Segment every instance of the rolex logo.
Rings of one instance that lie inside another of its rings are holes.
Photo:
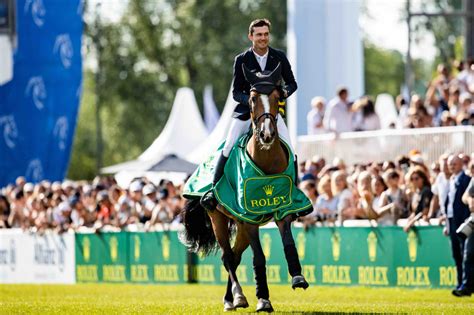
[[[335,231],[331,238],[332,248],[333,261],[338,261],[340,257],[340,245],[341,239],[340,235],[338,231]]]
[[[141,255],[140,250],[141,243],[140,238],[138,235],[135,235],[134,238],[134,260],[137,261],[139,260]]]
[[[88,237],[85,237],[83,243],[83,255],[85,262],[89,262],[90,258],[90,245],[91,247],[90,241]]]
[[[412,230],[411,230],[408,235],[407,239],[408,247],[409,258],[411,262],[415,262],[417,257],[417,249],[418,239],[416,233]]]
[[[370,232],[367,239],[368,247],[369,260],[372,262],[375,262],[377,254],[377,238],[376,234],[372,231],[373,232]]]
[[[117,238],[113,236],[114,237],[111,237],[109,242],[110,248],[110,255],[112,262],[116,262],[118,257],[118,242]]]
[[[168,236],[169,235],[163,234],[161,239],[162,251],[163,259],[166,261],[168,261],[170,257],[170,240]]]
[[[263,185],[263,189],[267,197],[268,196],[272,196],[274,188],[274,186],[272,185],[265,185],[264,187]]]
[[[264,233],[262,237],[262,249],[266,259],[269,259],[271,255],[271,246],[272,240],[270,235],[268,234],[270,233]]]

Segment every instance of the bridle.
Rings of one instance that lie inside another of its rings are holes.
[[[275,130],[277,130],[277,125],[278,117],[268,112],[264,112],[264,113],[258,116],[253,118],[253,132],[259,140],[261,137],[261,133],[262,135],[263,131],[260,126],[259,122],[263,119],[265,119],[269,118]],[[254,92],[258,93],[257,96],[258,97],[262,94],[258,92],[256,88],[252,88],[250,92]],[[254,116],[254,112],[253,107],[252,105],[250,109],[252,116]],[[254,102],[253,99],[252,102]]]

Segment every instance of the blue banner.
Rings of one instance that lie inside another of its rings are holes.
[[[80,101],[82,76],[81,41],[83,26],[82,16],[83,0],[17,0],[16,4],[17,44],[13,57],[13,79],[0,87],[0,187],[13,182],[17,176],[26,176],[28,181],[35,182],[43,180],[61,180],[65,177],[68,166]]]

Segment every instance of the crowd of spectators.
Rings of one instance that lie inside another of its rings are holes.
[[[390,124],[389,128],[416,128],[467,125],[474,125],[474,60],[470,59],[465,62],[461,61],[455,62],[451,70],[443,64],[438,64],[436,77],[428,84],[425,96],[415,94],[409,99],[399,94],[395,100],[395,108],[397,116]],[[342,86],[337,92],[335,97],[327,102],[321,97],[314,97],[311,102],[311,109],[307,115],[308,134],[312,135],[333,132],[339,133],[343,132],[376,130],[381,128],[380,118],[376,112],[374,102],[369,96],[364,96],[351,103],[349,96],[349,90]]]
[[[24,177],[18,177],[15,184],[3,188],[0,194],[0,228],[20,228],[40,233],[48,229],[53,229],[59,232],[64,232],[70,230],[117,231],[123,229],[149,231],[158,228],[168,228],[172,225],[180,223],[179,213],[184,205],[184,200],[180,195],[180,187],[176,187],[171,181],[163,180],[156,186],[145,178],[137,179],[132,182],[127,189],[121,189],[111,177],[97,177],[92,183],[67,181],[50,183],[46,180],[36,184],[26,182]]]
[[[474,154],[442,155],[437,162],[427,166],[420,152],[414,150],[406,156],[401,156],[393,161],[363,163],[347,166],[342,159],[337,158],[331,163],[326,163],[325,159],[317,156],[299,164],[300,181],[299,186],[312,202],[314,207],[313,212],[300,220],[305,226],[318,225],[346,225],[350,222],[377,222],[378,226],[401,225],[407,230],[418,222],[442,224],[445,219],[445,201],[448,195],[450,180],[461,171],[472,177],[474,173]],[[50,183],[46,180],[36,184],[26,182],[23,177],[18,177],[16,183],[3,188],[0,194],[0,228],[20,228],[36,232],[42,232],[50,228],[60,232],[71,230],[78,231],[86,230],[101,231],[137,230],[146,231],[168,228],[175,224],[180,224],[180,212],[186,202],[181,196],[182,184],[176,187],[171,181],[163,180],[156,186],[145,178],[133,180],[127,189],[121,189],[111,177],[97,177],[92,183],[67,181]]]
[[[308,197],[312,201],[314,209],[312,213],[300,219],[305,226],[315,225],[346,225],[350,221],[354,225],[355,220],[364,219],[371,224],[375,221],[379,226],[396,225],[402,225],[408,231],[414,224],[423,223],[429,224],[433,223],[440,224],[444,222],[446,213],[445,204],[448,194],[450,182],[462,172],[471,177],[474,175],[474,155],[462,154],[442,155],[437,162],[427,165],[420,152],[414,150],[406,156],[401,156],[393,161],[385,161],[365,163],[360,163],[350,166],[345,165],[344,161],[337,158],[331,163],[326,163],[324,158],[316,156],[311,159],[300,163],[299,167],[300,179],[299,187]]]

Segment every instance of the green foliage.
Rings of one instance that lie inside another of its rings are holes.
[[[381,93],[388,93],[394,96],[398,95],[400,93],[400,89],[404,81],[404,62],[402,54],[400,52],[393,50],[385,50],[377,47],[366,40],[364,43],[364,58],[365,60],[364,71],[366,94],[375,96]]]
[[[400,93],[405,80],[404,76],[405,70],[405,62],[403,54],[396,50],[388,50],[378,47],[364,39],[364,72],[366,95],[376,96],[381,93],[387,93],[395,97]],[[414,59],[412,62],[412,70],[414,73],[415,86],[413,92],[424,95],[426,88],[425,84],[426,78],[430,76],[430,69],[428,64],[424,61],[420,59]]]
[[[159,135],[167,120],[177,89],[186,85],[194,90],[197,101],[200,105],[205,84],[213,84],[216,104],[222,109],[231,85],[233,60],[236,55],[251,45],[247,37],[248,26],[253,18],[266,17],[272,21],[272,46],[284,49],[286,30],[286,2],[265,0],[209,0],[205,1],[189,0],[130,0],[121,22],[114,24],[106,24],[95,21],[87,25],[85,42],[91,43],[94,36],[98,37],[101,48],[99,56],[100,76],[98,87],[103,128],[104,148],[103,162],[104,166],[136,158]],[[85,84],[81,115],[79,119],[71,166],[68,176],[75,179],[90,178],[95,169],[89,161],[96,159],[96,141],[92,135],[94,118],[92,110],[95,106],[94,84]],[[87,53],[95,53],[94,47],[90,46]]]
[[[418,17],[413,19],[413,26],[415,42],[421,40],[425,37],[427,32],[432,33],[435,40],[435,45],[437,52],[436,63],[442,62],[447,64],[456,58],[464,58],[464,56],[459,54],[459,45],[458,38],[463,35],[463,18],[459,17]],[[463,6],[462,5],[463,0],[422,0],[420,4],[422,12],[434,12],[438,13],[445,12],[450,12],[456,10],[462,10]]]

